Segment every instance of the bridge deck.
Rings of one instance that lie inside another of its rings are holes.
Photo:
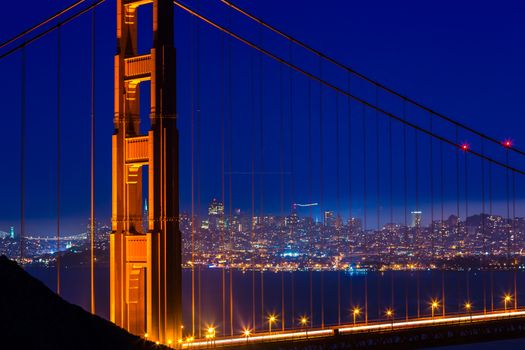
[[[397,320],[386,322],[371,322],[367,324],[343,325],[321,329],[293,330],[283,332],[261,333],[246,337],[242,336],[218,338],[211,340],[198,339],[192,342],[182,342],[182,348],[242,348],[246,347],[281,348],[303,348],[307,346],[311,348],[319,348],[312,343],[320,344],[335,343],[345,343],[345,346],[336,346],[340,348],[372,348],[378,342],[366,340],[375,338],[379,334],[386,335],[389,339],[380,341],[395,345],[408,335],[415,341],[431,340],[435,338],[446,340],[452,337],[460,334],[440,334],[444,333],[457,333],[459,328],[463,332],[468,329],[464,336],[485,333],[479,330],[487,325],[499,328],[488,332],[492,334],[506,334],[505,329],[500,329],[502,325],[520,325],[525,331],[525,308],[506,312],[502,311],[492,312],[484,314],[456,315],[441,317],[406,320]],[[520,335],[525,337],[525,332]],[[355,343],[350,346],[349,342]],[[358,342],[362,343],[359,347]]]

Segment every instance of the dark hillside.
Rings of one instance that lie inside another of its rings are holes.
[[[42,283],[27,273],[14,262],[4,256],[0,256],[0,349],[48,349],[63,350],[89,349],[98,350],[106,349],[116,350],[153,349],[158,350],[163,348],[130,334],[107,320],[93,315],[79,307],[64,300],[50,290]]]

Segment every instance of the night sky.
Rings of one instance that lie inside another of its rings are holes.
[[[429,137],[406,128],[406,138],[402,125],[330,91],[307,79],[222,34],[177,8],[175,14],[179,129],[181,134],[181,211],[191,212],[191,162],[193,122],[195,212],[204,212],[210,199],[225,196],[226,210],[238,208],[252,213],[252,168],[254,172],[254,213],[289,213],[291,203],[320,202],[311,215],[318,218],[320,210],[335,210],[346,218],[350,215],[362,217],[366,207],[368,228],[389,222],[391,213],[395,222],[404,221],[405,205],[404,169],[407,173],[407,211],[422,209],[425,221],[441,218],[441,202],[446,216],[454,214],[459,200],[461,216],[481,212],[484,193],[487,209],[491,192],[495,213],[506,214],[506,172],[498,166],[492,168],[492,191],[488,189],[489,164],[437,141],[431,144]],[[254,0],[235,2],[275,26],[370,77],[434,109],[499,140],[511,139],[515,147],[525,149],[525,108],[522,100],[525,95],[525,27],[523,20],[525,5],[520,1],[448,1],[294,1]],[[64,234],[82,232],[89,221],[89,203],[91,14],[86,14],[61,28],[61,95],[62,216]],[[57,192],[57,31],[26,47],[27,71],[27,197],[26,216],[28,234],[51,235],[55,232]],[[420,125],[455,141],[457,129],[436,119],[385,94],[335,68],[272,34],[213,0],[186,2],[206,15],[277,54],[345,89],[349,85],[351,92],[392,112]],[[108,224],[111,213],[111,135],[113,131],[113,56],[115,52],[115,2],[109,0],[96,9],[96,217]],[[21,50],[0,60],[3,82],[0,96],[2,136],[0,142],[3,165],[0,174],[0,230],[7,231],[9,226],[18,226],[20,218],[20,180]],[[30,1],[5,3],[0,14],[0,38],[2,42],[75,1]],[[467,132],[458,130],[457,141],[505,162],[505,150],[500,146],[483,142]],[[145,53],[151,45],[150,10],[145,9],[138,15],[144,29],[140,37],[140,52]],[[525,216],[521,201],[525,192],[524,176],[515,174],[516,216]],[[510,164],[525,170],[524,157],[510,154]],[[148,103],[143,103],[143,130],[147,130]],[[222,140],[224,136],[224,192],[222,184]],[[141,90],[144,101],[149,94],[147,83]],[[393,157],[390,169],[390,143]],[[445,164],[441,172],[441,153]],[[441,179],[445,189],[441,198]],[[434,211],[430,212],[433,197]]]

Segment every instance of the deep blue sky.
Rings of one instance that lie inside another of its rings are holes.
[[[222,47],[222,35],[176,8],[176,45],[178,52],[178,99],[181,136],[181,204],[184,211],[191,211],[190,176],[192,85],[194,109],[200,99],[201,128],[194,113],[195,140],[200,129],[200,179],[200,202],[203,209],[213,197],[221,197],[221,109],[224,104],[227,172],[232,148],[233,207],[251,211],[251,179],[252,147],[255,155],[255,171],[265,173],[262,188],[260,175],[255,176],[255,212],[288,212],[291,202],[321,201],[323,209],[338,209],[345,217],[351,214],[362,216],[364,176],[368,179],[367,196],[368,226],[376,226],[376,207],[381,206],[381,224],[389,220],[390,183],[387,118],[380,116],[379,205],[377,201],[376,113],[365,110],[367,137],[367,170],[363,172],[363,111],[356,103],[351,105],[352,154],[350,170],[348,152],[348,106],[345,98],[339,97],[339,163],[336,158],[336,94],[323,89],[323,172],[319,171],[320,160],[319,133],[319,85],[313,82],[311,107],[312,137],[308,138],[308,81],[296,74],[290,79],[289,70],[264,58],[260,81],[261,55],[227,39]],[[525,148],[524,128],[525,32],[523,17],[525,5],[519,1],[454,1],[293,1],[257,0],[236,2],[265,20],[342,62],[436,110],[499,139],[511,138],[517,147]],[[89,213],[90,15],[85,15],[62,29],[62,155],[63,159],[62,178],[63,221],[66,232],[77,232],[84,229]],[[57,34],[53,33],[27,47],[27,112],[28,118],[27,219],[29,233],[53,234],[56,200],[56,82]],[[110,217],[111,143],[113,107],[113,55],[115,51],[115,3],[108,1],[97,9],[96,87],[97,145],[97,216],[106,221]],[[0,231],[19,222],[20,155],[20,52],[0,60],[3,80],[0,97],[3,136],[0,140],[4,165],[0,174]],[[419,135],[418,162],[412,146],[407,154],[408,188],[408,211],[416,209],[416,168],[418,164],[419,205],[429,220],[430,179],[434,180],[435,218],[440,217],[438,143],[433,144],[434,176],[430,176],[428,137]],[[31,1],[9,3],[0,14],[0,42],[9,38],[74,1]],[[195,2],[208,15],[286,58],[290,57],[289,44],[232,12],[215,0]],[[392,189],[395,221],[403,221],[404,205],[402,128],[394,122],[394,159]],[[456,185],[455,150],[447,146],[443,149],[447,164],[444,172],[446,216],[454,211],[457,200]],[[481,162],[468,156],[469,213],[481,212]],[[292,49],[293,62],[315,73],[320,72],[318,60],[298,49]],[[506,199],[504,171],[494,170],[494,201],[501,204]],[[323,64],[323,77],[346,87],[347,75]],[[353,79],[350,88],[358,95],[374,101],[374,89]],[[394,113],[402,114],[402,104],[379,93],[379,104]],[[148,13],[147,9],[140,16],[145,34],[141,38],[141,51],[149,47]],[[464,159],[460,154],[460,189],[461,215],[465,212]],[[407,119],[428,127],[428,116],[407,107]],[[518,216],[522,207],[520,200],[525,189],[521,176],[516,176]],[[435,120],[434,130],[453,138],[455,130]],[[460,132],[459,139],[480,150],[480,142],[470,134]],[[262,100],[264,165],[260,164],[260,121]],[[499,159],[505,159],[502,149],[493,147],[487,151]],[[407,145],[415,145],[414,132],[408,131]],[[518,168],[524,163],[522,159],[513,156],[511,160]],[[226,178],[226,208],[230,206],[227,173]],[[308,144],[312,145],[312,164],[308,160]],[[289,135],[293,135],[293,169],[292,161]],[[224,89],[220,87],[223,72],[226,76]],[[294,87],[291,99],[289,93],[290,80]],[[293,124],[290,132],[290,100]],[[280,170],[285,172],[282,190]],[[340,167],[338,186],[335,168]],[[200,85],[195,81],[200,69]],[[349,182],[352,186],[352,198],[349,194]],[[230,90],[233,97],[230,111]],[[199,41],[200,53],[195,50]]]

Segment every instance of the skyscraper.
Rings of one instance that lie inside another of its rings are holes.
[[[421,226],[422,216],[422,211],[411,211],[412,219],[411,227],[419,227]]]

